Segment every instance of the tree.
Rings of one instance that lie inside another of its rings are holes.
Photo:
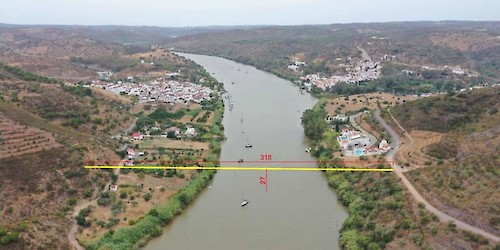
[[[318,140],[322,138],[324,132],[327,128],[327,124],[325,120],[324,121],[325,114],[324,110],[320,109],[315,110],[311,109],[307,109],[304,113],[302,117],[302,124],[304,127],[305,134],[309,137],[314,140]]]
[[[167,138],[177,138],[175,131],[168,131],[167,136]]]

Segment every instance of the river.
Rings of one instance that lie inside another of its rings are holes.
[[[165,228],[163,234],[149,243],[145,248],[150,250],[165,249],[218,249],[222,250],[245,249],[339,249],[339,231],[348,214],[346,210],[338,200],[334,190],[328,187],[326,176],[322,172],[302,171],[269,171],[268,176],[268,191],[260,182],[260,177],[265,177],[265,171],[218,171],[208,189],[204,190],[196,200],[187,209]],[[306,140],[300,120],[303,111],[313,106],[318,100],[307,94],[303,95],[288,81],[252,67],[221,58],[201,55],[181,54],[202,66],[219,81],[224,83],[234,105],[232,111],[226,104],[223,122],[227,139],[222,145],[221,166],[284,167],[315,167],[314,159],[304,149]],[[271,155],[271,162],[260,161],[261,155]],[[244,207],[240,206],[242,199],[247,199],[250,203]],[[245,160],[243,164],[234,163],[240,158]],[[254,148],[245,148],[246,143],[251,143]],[[275,161],[291,161],[286,163]]]

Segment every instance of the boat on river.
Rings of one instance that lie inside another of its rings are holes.
[[[242,207],[247,205],[249,202],[247,200],[243,200],[241,204]]]
[[[250,144],[247,144],[246,143],[245,148],[251,148],[254,147]]]

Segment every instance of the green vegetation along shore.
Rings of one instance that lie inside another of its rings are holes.
[[[168,224],[188,206],[192,203],[201,192],[210,182],[216,172],[215,170],[203,170],[186,185],[168,200],[158,205],[149,211],[149,213],[143,216],[132,225],[115,230],[110,230],[101,238],[91,242],[82,242],[87,249],[135,249],[145,246],[149,240],[162,234],[162,227]],[[207,166],[219,166],[217,164],[221,150],[221,142],[224,136],[222,121],[224,107],[223,102],[220,98],[215,105],[215,108],[213,125],[210,132],[215,136],[211,140],[209,146],[210,152],[207,158]],[[218,87],[222,87],[221,83]]]
[[[326,171],[329,186],[335,189],[339,200],[348,208],[349,216],[344,222],[340,231],[340,247],[347,249],[379,249],[390,248],[403,249],[407,248],[416,249],[432,249],[439,246],[447,248],[451,247],[455,244],[467,245],[475,249],[486,249],[488,242],[471,233],[459,230],[458,231],[454,223],[441,223],[437,216],[428,212],[423,204],[416,203],[407,191],[399,184],[400,180],[392,173]],[[311,140],[311,152],[320,162],[320,167],[327,168],[341,168],[346,167],[340,158],[335,157],[334,152],[338,151],[338,144],[335,139],[336,133],[328,127],[322,114],[324,114],[325,99],[321,99],[312,109],[305,112],[302,121],[307,134]],[[370,167],[377,168],[388,167],[383,164],[377,164]]]
[[[111,230],[107,233],[99,240],[86,245],[87,249],[134,249],[145,246],[148,240],[154,237],[161,235],[162,231],[162,227],[169,223],[186,208],[209,183],[216,171],[212,170],[203,170],[200,174],[190,181],[188,185],[173,196],[166,202],[157,206],[135,224],[131,226],[119,229],[115,231]]]

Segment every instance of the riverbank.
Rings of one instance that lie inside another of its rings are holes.
[[[477,236],[457,229],[454,223],[444,223],[436,216],[425,209],[425,205],[414,200],[409,192],[404,189],[399,178],[394,173],[356,172],[348,172],[330,171],[325,173],[327,177],[329,186],[333,187],[336,191],[340,201],[348,208],[349,214],[341,229],[340,246],[347,249],[373,249],[396,248],[414,248],[429,249],[434,247],[439,248],[455,248],[459,246],[470,247],[474,249],[488,248],[488,243],[480,240]],[[330,164],[319,164],[326,168],[341,168],[346,166],[340,158],[336,158],[328,151],[334,151],[334,148],[324,148],[328,140],[328,136],[324,136],[318,139],[312,139],[311,145],[316,145],[311,152],[321,161],[330,160]],[[319,113],[323,107],[324,102],[321,101],[312,109]],[[387,167],[389,164],[380,164],[372,166],[376,168]],[[323,122],[321,117],[315,117],[316,121],[312,122],[319,124]],[[326,134],[330,131],[326,128],[322,133]]]
[[[222,250],[239,249],[243,250],[260,249],[290,250],[295,249],[338,249],[338,232],[341,224],[347,216],[347,212],[338,199],[333,189],[324,184],[326,180],[325,176],[319,172],[282,171],[269,173],[269,182],[267,193],[264,185],[260,184],[261,177],[265,176],[264,171],[219,171],[210,184],[211,188],[204,191],[193,205],[186,210],[164,229],[164,233],[146,246],[146,250],[159,250],[167,247],[173,249],[218,249]],[[313,106],[318,101],[309,95],[301,94],[292,83],[251,66],[240,64],[226,59],[201,55],[183,54],[202,66],[219,81],[226,83],[225,88],[230,98],[227,103],[233,103],[233,108],[226,107],[223,122],[227,139],[222,145],[221,166],[228,167],[293,167],[294,162],[300,162],[300,167],[315,167],[314,159],[303,150],[305,137],[299,120],[303,111]],[[260,161],[262,154],[273,156],[271,161]],[[249,204],[241,208],[242,199],[248,200]],[[244,147],[248,143],[253,144],[252,148]],[[244,159],[243,163],[237,163],[237,159]]]
[[[161,235],[164,226],[169,223],[186,208],[209,183],[216,171],[214,170],[203,170],[200,174],[190,181],[188,185],[173,196],[166,202],[157,206],[139,220],[135,225],[119,229],[115,231],[111,230],[96,242],[86,245],[86,249],[136,249],[145,246],[148,241],[153,238]]]
[[[168,225],[172,220],[191,204],[210,182],[216,172],[215,170],[203,170],[195,176],[181,189],[175,194],[171,196],[168,200],[157,205],[146,214],[141,217],[129,226],[123,227],[116,230],[111,229],[99,239],[82,243],[88,249],[136,249],[144,246],[153,238],[162,234],[164,226]],[[222,124],[222,119],[224,111],[223,100],[219,97],[215,105],[212,127],[210,133],[214,137],[210,139],[209,148],[209,152],[206,158],[207,166],[219,166],[218,160],[221,152],[221,143],[224,137],[224,128]],[[223,89],[222,84],[218,83],[219,89]]]

